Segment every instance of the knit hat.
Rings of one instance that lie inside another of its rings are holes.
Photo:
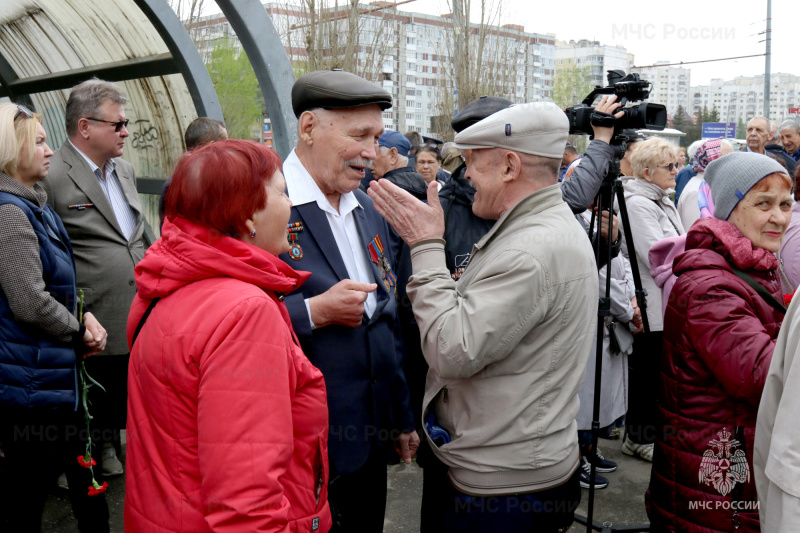
[[[787,173],[786,169],[776,161],[765,155],[756,153],[739,151],[724,156],[709,163],[705,171],[704,178],[710,186],[715,205],[714,216],[719,219],[727,220],[737,205],[758,182],[769,175],[775,173]]]

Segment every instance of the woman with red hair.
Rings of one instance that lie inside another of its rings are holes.
[[[657,435],[649,492],[645,497],[653,533],[685,533],[760,532],[759,505],[753,474],[754,435],[758,410],[784,312],[776,253],[791,217],[792,183],[783,166],[768,157],[750,152],[735,152],[710,162],[704,174],[714,196],[714,217],[696,220],[687,234],[686,251],[674,259],[674,271],[678,278],[669,296],[664,321],[664,347],[659,386],[660,431]]]
[[[327,502],[328,468],[327,447],[328,415],[323,375],[305,358],[293,331],[282,297],[302,284],[310,274],[293,270],[276,256],[288,250],[287,229],[291,208],[277,154],[255,142],[234,140],[214,143],[184,155],[177,165],[166,200],[166,216],[161,237],[135,269],[138,292],[129,316],[128,331],[131,353],[129,380],[125,525],[128,531],[188,532],[329,531],[332,520]]]

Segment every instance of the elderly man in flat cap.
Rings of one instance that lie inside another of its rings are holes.
[[[299,290],[285,296],[292,323],[306,355],[323,372],[327,386],[330,423],[329,439],[319,444],[328,448],[331,468],[328,499],[340,532],[382,532],[387,490],[387,462],[399,456],[409,464],[419,444],[402,367],[403,362],[395,296],[397,241],[390,240],[388,224],[374,209],[371,198],[357,188],[376,155],[377,143],[383,132],[381,111],[392,106],[391,94],[353,74],[338,70],[311,72],[299,78],[292,88],[292,105],[298,120],[299,142],[282,166],[293,205],[289,229],[290,251],[281,257],[295,269],[312,272],[312,276]]]
[[[577,429],[578,394],[596,325],[597,270],[588,237],[563,199],[556,180],[569,129],[565,114],[552,103],[529,103],[501,110],[460,132],[455,139],[467,162],[466,175],[477,187],[472,211],[481,218],[497,220],[491,230],[477,243],[469,264],[457,283],[446,267],[443,239],[444,223],[435,185],[428,189],[428,206],[383,180],[371,184],[369,192],[377,208],[411,247],[413,275],[407,288],[421,333],[424,356],[430,366],[423,405],[424,430],[436,454],[449,468],[449,502],[445,511],[445,532],[522,531],[553,532],[570,525],[580,498]]]

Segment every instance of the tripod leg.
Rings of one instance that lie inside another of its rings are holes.
[[[600,264],[601,253],[605,255],[606,281],[603,296],[599,298],[598,307],[596,337],[593,406],[591,429],[591,447],[588,453],[593,454],[597,448],[602,384],[602,365],[604,338],[606,323],[606,318],[610,316],[611,301],[610,297],[611,289],[610,267],[612,258],[612,245],[611,232],[613,225],[613,188],[611,183],[604,182],[596,199],[598,228],[598,233],[602,233],[602,214],[605,209],[609,212],[609,239],[604,239],[599,235],[595,242],[596,246],[595,253],[596,261]],[[591,531],[591,526],[593,519],[596,476],[596,461],[590,459],[589,494],[587,520],[587,531]],[[593,215],[590,232],[594,230],[594,222],[595,218]]]
[[[642,319],[645,333],[650,333],[649,323],[646,312],[647,308],[647,291],[642,287],[640,272],[630,225],[629,221],[627,208],[624,197],[624,193],[619,177],[615,182],[614,187],[618,201],[625,239],[628,252],[628,257],[631,267],[638,306],[641,310]]]

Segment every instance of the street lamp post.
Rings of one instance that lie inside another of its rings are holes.
[[[771,60],[771,0],[767,0],[767,25],[765,37],[766,44],[765,63],[764,90],[764,105],[763,114],[769,121],[770,117],[770,82]]]

